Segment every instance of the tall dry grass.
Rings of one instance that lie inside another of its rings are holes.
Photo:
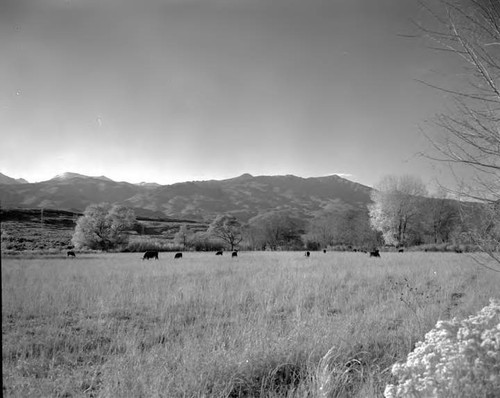
[[[2,339],[4,396],[192,397],[378,397],[390,379],[389,367],[396,361],[404,359],[419,339],[441,319],[472,314],[488,303],[489,297],[498,296],[500,276],[476,266],[466,255],[441,253],[383,253],[381,259],[370,258],[361,253],[313,253],[309,259],[301,253],[242,253],[235,259],[210,253],[186,253],[182,260],[173,260],[173,254],[160,253],[160,261],[142,261],[139,254],[86,255],[71,259],[44,259],[2,258]]]

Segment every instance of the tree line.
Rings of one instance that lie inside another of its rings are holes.
[[[467,206],[448,197],[444,190],[434,195],[429,195],[423,182],[415,176],[385,176],[371,193],[371,203],[365,208],[360,209],[349,206],[332,211],[322,210],[309,217],[290,210],[269,211],[258,215],[243,223],[231,214],[218,215],[210,224],[206,231],[192,231],[187,224],[181,224],[172,241],[178,249],[199,251],[244,249],[249,250],[293,250],[348,249],[371,250],[379,246],[413,247],[425,244],[473,244],[470,233],[490,234],[492,244],[500,240],[500,221],[490,214],[488,208],[478,203],[470,202]],[[124,250],[129,242],[130,230],[141,230],[132,210],[120,205],[98,204],[89,206],[77,221],[72,241],[75,247],[99,250]]]

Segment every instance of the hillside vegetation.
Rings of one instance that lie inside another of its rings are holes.
[[[160,260],[142,261],[140,254],[79,255],[76,259],[8,257],[2,259],[2,324],[3,396],[172,397],[305,397],[380,397],[386,384],[391,381],[390,366],[406,356],[439,319],[468,316],[488,304],[488,299],[499,295],[500,275],[475,266],[468,255],[437,253],[383,253],[379,260],[360,253],[315,253],[309,258],[298,252],[242,252],[234,259],[209,253],[186,253],[182,260],[173,260],[173,254],[161,253]]]
[[[71,240],[75,230],[76,221],[82,214],[62,210],[40,209],[2,209],[0,216],[1,220],[1,246],[3,254],[26,251],[33,251],[48,254],[64,253],[68,248],[72,248]],[[189,220],[160,218],[154,219],[139,216],[134,230],[130,231],[130,240],[129,251],[140,251],[151,246],[167,250],[173,246],[173,238],[181,225],[188,225],[191,231],[205,231],[208,227],[207,225]]]

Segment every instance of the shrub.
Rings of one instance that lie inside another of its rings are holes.
[[[456,318],[450,321],[438,321],[435,328],[426,334],[424,342],[417,343],[415,350],[409,354],[406,363],[393,365],[392,372],[398,381],[395,385],[387,385],[384,394],[386,398],[411,397],[500,397],[500,300],[490,299],[490,305],[482,309],[479,313],[459,322]]]

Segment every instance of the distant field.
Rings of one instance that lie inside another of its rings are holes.
[[[2,258],[2,334],[3,396],[34,397],[48,396],[81,397],[379,397],[390,378],[390,365],[403,358],[438,320],[471,315],[486,305],[490,297],[499,297],[500,275],[476,266],[467,254],[443,253],[383,253],[380,260],[361,253],[313,252],[309,259],[301,252],[241,252],[238,258],[187,252],[181,260],[173,260],[173,253],[160,253],[160,260],[141,261],[141,253],[82,255],[69,259],[59,256],[32,258],[20,256]],[[323,357],[333,347],[329,357]]]

